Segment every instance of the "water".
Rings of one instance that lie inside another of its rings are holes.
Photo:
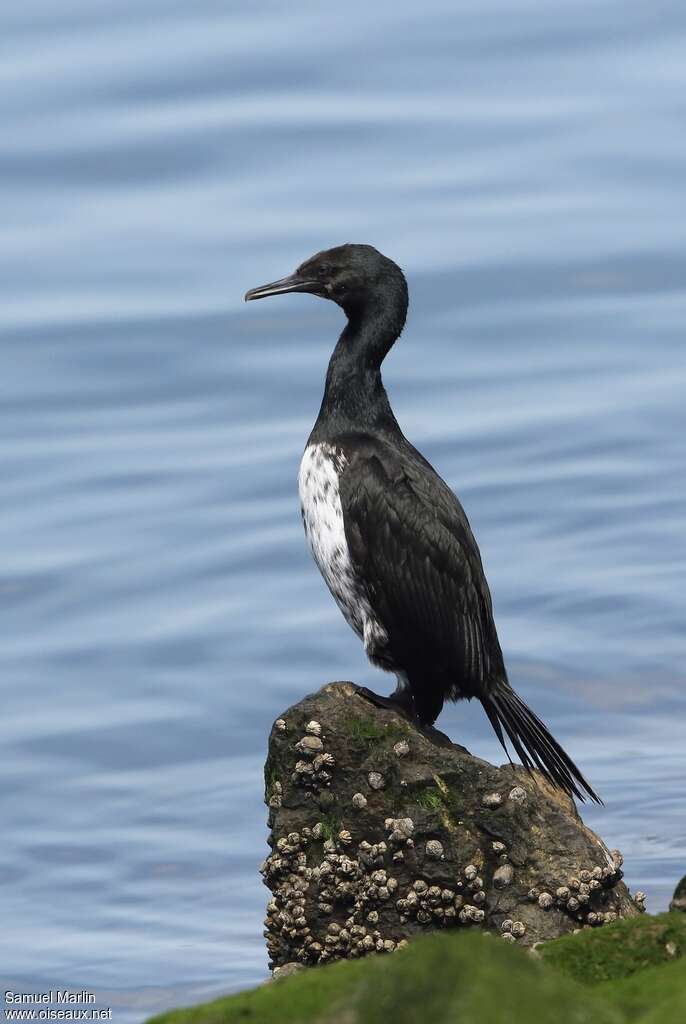
[[[329,679],[350,678],[381,688],[391,683],[369,667],[314,570],[302,538],[294,483],[302,446],[318,408],[325,365],[342,318],[333,306],[297,295],[245,308],[244,289],[282,275],[318,248],[348,240],[373,242],[407,269],[413,299],[407,332],[387,362],[386,379],[402,427],[459,491],[480,541],[511,676],[606,798],[586,819],[625,854],[629,884],[647,890],[650,910],[662,910],[686,864],[682,790],[686,759],[683,740],[685,319],[683,220],[686,140],[683,132],[686,18],[682,3],[566,2],[425,3],[259,4],[29,0],[3,9],[0,280],[2,307],[2,774],[3,986],[16,989],[91,988],[120,1022],[260,981],[267,971],[260,926],[266,897],[256,870],[266,850],[261,771],[269,725],[288,706]],[[449,707],[442,728],[483,756],[502,759],[478,707]]]

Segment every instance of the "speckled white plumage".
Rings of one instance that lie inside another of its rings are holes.
[[[352,564],[346,539],[339,490],[339,477],[345,468],[347,461],[343,450],[327,443],[308,444],[301,461],[298,484],[304,528],[314,559],[329,589],[348,623],[363,641],[366,653],[373,662],[377,663],[377,655],[388,640],[386,632],[375,616],[363,586]]]

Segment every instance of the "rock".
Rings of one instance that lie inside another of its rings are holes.
[[[303,963],[294,962],[290,962],[274,969],[272,976],[273,980],[278,980],[292,975],[303,969],[304,967]]]
[[[582,822],[572,801],[541,778],[511,765],[495,767],[477,758],[436,730],[418,728],[397,712],[372,705],[352,683],[331,683],[287,711],[272,729],[265,773],[271,852],[261,869],[273,899],[268,903],[265,933],[271,966],[320,963],[401,948],[411,936],[438,929],[478,929],[509,936],[508,941],[527,947],[581,928],[639,914],[639,909],[622,882],[621,855],[610,851]],[[504,794],[498,804],[492,794]]]
[[[669,906],[669,910],[672,911],[686,912],[686,876],[684,876],[676,886],[672,899]]]

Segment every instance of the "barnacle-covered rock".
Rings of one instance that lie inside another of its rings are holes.
[[[598,927],[618,918],[640,913],[642,893],[631,898],[622,882],[622,859],[581,823],[572,801],[538,776],[509,765],[497,768],[475,757],[436,730],[418,729],[399,713],[372,705],[352,683],[330,684],[284,713],[272,729],[265,773],[271,852],[260,870],[271,893],[264,927],[271,966],[307,965],[401,949],[412,936],[433,929],[485,929],[525,947],[586,926]]]

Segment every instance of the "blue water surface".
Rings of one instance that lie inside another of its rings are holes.
[[[286,273],[314,251],[344,241],[371,242],[404,266],[412,289],[409,326],[386,364],[385,380],[402,427],[460,494],[480,543],[511,678],[586,771],[607,802],[585,817],[624,856],[628,882],[661,911],[686,867],[684,689],[686,287],[684,238],[686,10],[677,0],[628,5],[624,0],[434,0],[344,4],[154,0],[23,0],[0,13],[2,433],[1,564],[2,984],[25,992],[60,986],[92,989],[121,1024],[135,1024],[153,1011],[259,982],[268,971],[261,931],[266,897],[258,873],[266,836],[261,774],[269,725],[286,707],[330,679],[350,678],[383,689],[392,683],[369,666],[312,565],[302,537],[295,482],[302,447],[318,408],[326,362],[342,318],[337,308],[301,295],[244,307],[245,289]],[[448,707],[441,726],[478,755],[503,760],[479,707]]]

